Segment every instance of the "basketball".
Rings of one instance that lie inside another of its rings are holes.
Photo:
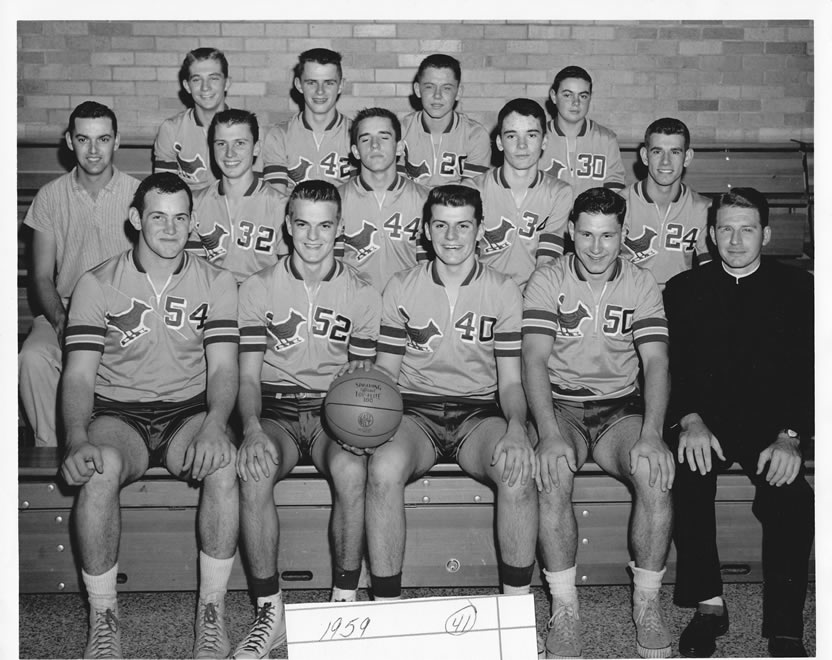
[[[376,369],[368,371],[360,369],[352,373],[346,373],[334,380],[324,400],[324,417],[337,441],[359,448],[374,448],[386,442],[396,432],[402,417],[402,399],[397,387],[387,375]]]

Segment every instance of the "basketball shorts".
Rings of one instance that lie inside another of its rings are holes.
[[[314,444],[319,437],[325,434],[321,419],[324,394],[313,393],[309,395],[284,395],[278,399],[273,396],[262,398],[261,418],[270,420],[282,428],[290,437],[298,450],[300,457],[309,457]]]
[[[498,405],[494,402],[467,400],[455,400],[427,401],[423,399],[409,399],[403,396],[403,405],[404,415],[416,423],[430,439],[437,459],[441,457],[456,459],[463,443],[482,422],[491,417],[504,418]]]
[[[635,393],[619,398],[580,402],[566,401],[553,398],[554,414],[562,433],[569,429],[582,438],[591,452],[606,432],[623,419],[630,417],[643,418],[643,400],[639,394]]]
[[[122,402],[95,395],[91,420],[104,416],[112,416],[118,418],[136,431],[143,440],[148,451],[148,467],[165,467],[166,452],[171,440],[190,418],[208,411],[204,393],[180,402]]]

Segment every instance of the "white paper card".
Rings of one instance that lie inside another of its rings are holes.
[[[422,660],[457,660],[461,658],[476,658],[480,660],[531,660],[537,657],[536,632],[533,595],[515,596],[483,596],[415,599],[371,602],[286,604],[286,613],[289,659],[294,660],[359,660]]]

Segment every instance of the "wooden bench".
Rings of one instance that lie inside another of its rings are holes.
[[[440,465],[405,489],[405,503],[408,528],[403,585],[407,587],[437,586],[450,587],[498,586],[498,578],[494,536],[494,495],[490,489],[463,475],[455,465]],[[119,564],[119,588],[126,591],[195,590],[197,573],[196,526],[197,489],[172,478],[158,467],[121,492],[122,528]],[[72,552],[71,508],[75,491],[56,479],[60,458],[56,449],[22,449],[19,456],[18,510],[20,593],[73,592],[79,591],[79,570]],[[327,533],[331,502],[329,484],[310,466],[300,466],[274,489],[281,524],[279,563],[284,588],[330,588],[331,582],[329,543]],[[579,527],[578,574],[581,585],[629,583],[625,567],[628,557],[626,531],[631,509],[629,490],[588,463],[576,478],[574,501]],[[751,513],[753,489],[746,477],[735,468],[719,478],[717,498],[718,539],[726,582],[761,582],[761,527]],[[246,580],[238,557],[231,578],[230,589],[246,589]],[[675,578],[675,552],[671,548],[666,582]],[[809,481],[813,484],[813,464],[809,463]],[[539,570],[535,572],[535,584],[540,584]]]

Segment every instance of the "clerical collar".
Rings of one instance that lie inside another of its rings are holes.
[[[758,262],[757,266],[750,272],[739,275],[737,275],[729,270],[724,262],[721,262],[724,272],[729,276],[734,278],[737,284],[738,284],[740,280],[749,276],[757,272],[761,265],[761,262]]]

